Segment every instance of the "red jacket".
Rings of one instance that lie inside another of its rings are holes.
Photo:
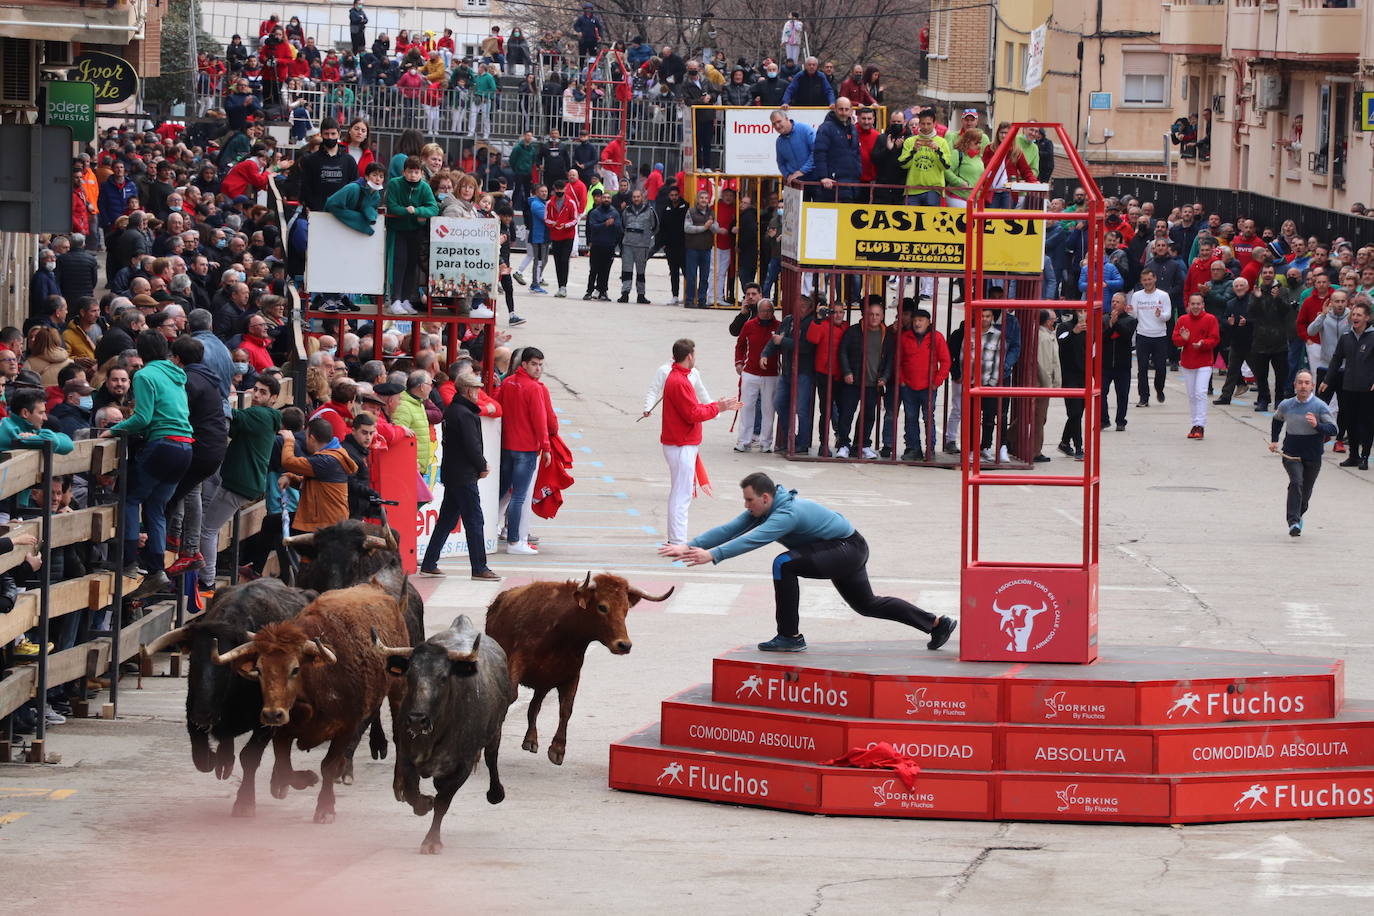
[[[1321,313],[1330,297],[1330,287],[1326,298],[1320,298],[1314,290],[1303,302],[1296,320],[1297,331],[1302,340],[1308,343],[1320,344],[1320,337],[1310,335],[1307,330],[1312,321]]]
[[[352,418],[352,410],[346,405],[331,401],[324,404],[310,415],[309,419],[322,418],[329,422],[335,436],[341,440],[346,438],[351,429],[349,422]]]
[[[235,164],[226,175],[221,184],[221,192],[231,199],[243,196],[251,196],[266,188],[270,177],[268,172],[262,169],[255,158],[249,157]]]
[[[808,329],[806,339],[816,346],[814,370],[820,376],[839,375],[838,351],[843,334],[848,328],[847,324],[835,325],[833,320],[815,320]]]
[[[757,317],[748,320],[744,325],[736,341],[735,352],[735,362],[745,373],[758,376],[777,376],[779,371],[776,354],[765,359],[761,369],[760,362],[764,348],[770,341],[773,334],[778,332],[779,326],[777,319],[770,319],[768,323],[763,325]]]
[[[1235,257],[1241,264],[1243,269],[1249,266],[1253,259],[1253,250],[1257,247],[1263,247],[1266,243],[1258,236],[1246,237],[1241,233],[1232,239],[1231,246]],[[1252,286],[1256,285],[1252,281]]]
[[[78,187],[73,190],[72,199],[72,230],[84,235],[89,233],[89,212],[86,198],[82,190]]]
[[[663,173],[655,168],[645,180],[645,190],[646,198],[650,201],[654,201],[663,185],[664,181]]]
[[[580,176],[576,181],[571,180],[567,181],[565,188],[565,196],[570,196],[575,199],[579,216],[586,211],[587,207],[588,193],[588,186]]]
[[[249,334],[244,334],[239,347],[247,354],[249,363],[255,371],[261,372],[276,365],[267,348],[270,342]]]
[[[840,85],[837,97],[843,97],[848,98],[856,109],[865,106],[877,104],[862,81],[855,81],[851,76],[843,81]]]
[[[1216,357],[1215,350],[1220,341],[1219,325],[1214,315],[1204,312],[1196,317],[1187,311],[1177,319],[1173,336],[1173,343],[1181,348],[1180,365],[1187,369],[1209,368],[1213,365]],[[1190,334],[1189,339],[1184,340],[1180,333],[1186,328]]]
[[[550,241],[569,240],[575,239],[576,225],[581,215],[574,195],[564,192],[561,206],[556,195],[546,202],[545,221],[549,231]]]
[[[702,440],[702,423],[717,416],[720,410],[717,403],[702,404],[698,402],[694,388],[689,379],[689,370],[674,363],[664,386],[661,434],[661,444],[673,446],[686,446],[699,445]]]
[[[1218,258],[1214,255],[1210,258],[1204,258],[1200,255],[1189,267],[1186,276],[1183,305],[1186,310],[1187,300],[1193,293],[1200,292],[1202,287],[1209,283],[1211,278],[1210,271],[1210,264]]]
[[[531,452],[549,451],[550,436],[557,432],[557,421],[551,408],[551,401],[544,386],[537,380],[530,377],[522,367],[503,382],[496,395],[502,409],[502,448],[510,451]]]
[[[915,390],[941,387],[950,373],[951,367],[951,356],[944,335],[932,328],[918,340],[913,330],[903,331],[900,337],[900,366],[901,384]],[[931,363],[933,354],[935,363],[933,377]]]

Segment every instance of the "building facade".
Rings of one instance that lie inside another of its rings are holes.
[[[1369,0],[1331,3],[1327,0],[1175,0],[1162,6],[1161,43],[1174,54],[1177,67],[1175,117],[1197,118],[1200,155],[1178,158],[1176,181],[1242,188],[1305,204],[1347,211],[1354,203],[1374,204],[1374,132],[1363,129],[1361,95],[1374,89],[1374,23]]]

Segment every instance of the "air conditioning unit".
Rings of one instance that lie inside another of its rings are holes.
[[[1257,76],[1257,87],[1255,101],[1255,108],[1259,111],[1267,111],[1280,110],[1285,107],[1285,83],[1281,74],[1274,72],[1263,72]]]
[[[34,42],[24,39],[0,37],[0,106],[36,107],[37,90],[37,56]]]
[[[70,67],[73,63],[73,50],[71,42],[63,41],[43,41],[43,66],[63,66]]]

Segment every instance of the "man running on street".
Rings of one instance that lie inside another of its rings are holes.
[[[746,511],[732,521],[708,531],[684,545],[663,545],[658,554],[683,561],[692,566],[714,564],[776,541],[789,549],[775,558],[773,565],[777,636],[757,646],[761,651],[796,652],[806,650],[806,642],[799,630],[799,578],[830,579],[843,599],[860,615],[901,622],[931,635],[927,649],[935,650],[944,645],[958,624],[948,616],[937,617],[899,598],[874,596],[865,568],[869,554],[866,540],[843,516],[812,501],[799,498],[758,471],[740,481]]]

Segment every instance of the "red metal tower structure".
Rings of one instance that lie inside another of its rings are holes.
[[[1100,462],[1100,423],[1104,198],[1066,132],[1060,124],[1016,123],[996,149],[970,199],[966,215],[966,326],[963,363],[965,368],[962,482],[961,608],[960,659],[968,661],[1001,661],[1091,663],[1097,659]],[[1081,474],[999,472],[986,466],[979,446],[984,410],[997,411],[997,424],[1007,415],[1008,399],[1059,399],[1079,392],[1063,389],[1003,385],[1002,352],[994,362],[994,378],[985,381],[982,358],[983,318],[989,311],[1000,310],[1003,353],[1011,316],[1037,324],[1042,309],[1087,311],[1083,436],[1085,454]],[[983,265],[985,239],[999,230],[1004,219],[1064,220],[1060,212],[988,209],[993,180],[1014,148],[1015,138],[1030,126],[1055,134],[1087,196],[1086,207],[1072,218],[1086,223],[1086,285],[1080,300],[988,299]],[[982,551],[983,493],[985,487],[1051,487],[1077,489],[1081,496],[1082,526],[1081,555],[1076,561],[1012,561],[986,558]]]

